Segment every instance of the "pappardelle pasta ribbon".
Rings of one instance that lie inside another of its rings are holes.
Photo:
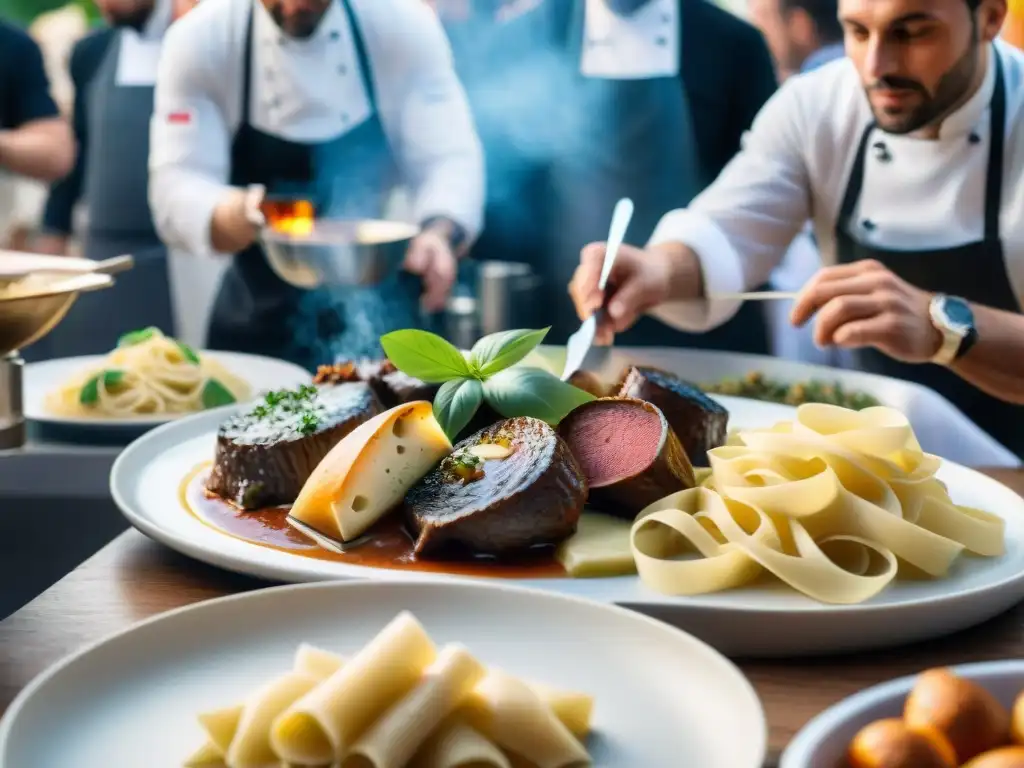
[[[894,409],[879,406],[856,412],[832,405],[810,404],[798,408],[796,421],[780,423],[769,429],[742,431],[732,435],[727,445],[709,451],[711,474],[696,488],[671,495],[642,511],[632,526],[631,544],[640,577],[647,585],[665,594],[697,595],[741,586],[768,572],[798,591],[822,603],[845,604],[861,603],[880,593],[905,568],[933,578],[944,577],[964,551],[991,558],[1004,552],[1004,521],[996,515],[954,504],[943,484],[934,476],[941,460],[923,452],[906,417]]]

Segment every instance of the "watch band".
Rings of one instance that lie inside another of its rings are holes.
[[[938,350],[932,358],[930,362],[945,366],[953,362],[956,358],[961,345],[962,339],[946,329],[938,328],[942,336],[942,343]]]
[[[931,358],[931,362],[944,366],[948,366],[965,353],[977,339],[977,333],[973,326],[963,326],[951,324],[946,312],[946,303],[950,298],[943,294],[937,294],[932,299],[929,306],[929,314],[932,325],[942,334],[942,342],[935,355]]]

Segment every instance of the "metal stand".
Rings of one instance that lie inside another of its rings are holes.
[[[26,441],[26,427],[23,412],[23,379],[24,361],[18,352],[14,351],[0,357],[0,450],[22,447]]]

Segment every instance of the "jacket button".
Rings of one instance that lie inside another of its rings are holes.
[[[340,32],[336,30],[332,30],[330,33],[330,38],[332,41],[336,41],[340,39]]]
[[[971,132],[969,136],[968,140],[971,145],[977,145],[981,143],[981,138],[976,132]]]
[[[347,73],[347,67],[344,65],[340,65],[338,68],[338,73],[341,75],[346,75]]]
[[[872,231],[876,229],[875,223],[870,220],[866,219],[862,221],[862,227],[868,231]]]

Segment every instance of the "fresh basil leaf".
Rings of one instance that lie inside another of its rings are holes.
[[[474,416],[483,399],[483,386],[479,380],[471,378],[446,381],[440,388],[433,401],[433,414],[450,440],[454,442],[456,437],[466,426]]]
[[[556,426],[571,410],[596,398],[592,394],[562,381],[551,373],[539,368],[523,367],[503,370],[483,383],[484,398],[488,404],[505,418],[528,416],[542,420]]]
[[[105,389],[110,390],[117,386],[123,379],[125,375],[123,371],[117,369],[104,371],[93,376],[85,383],[80,391],[79,402],[84,405],[93,405],[99,400],[99,385],[101,378]]]
[[[211,378],[206,381],[201,396],[204,409],[209,409],[231,404],[236,402],[236,398],[222,383],[215,379]]]
[[[484,337],[475,344],[471,353],[471,361],[484,379],[518,363],[540,344],[550,329],[550,327],[538,330],[523,329],[498,332]]]
[[[391,332],[381,337],[380,343],[389,360],[403,373],[428,383],[443,383],[450,380],[471,376],[471,370],[463,353],[443,338],[427,331],[415,329],[408,329]]]
[[[135,345],[146,341],[153,337],[159,330],[154,327],[148,327],[143,329],[133,331],[123,334],[118,340],[117,346],[120,347]]]
[[[200,365],[200,359],[197,353],[188,345],[179,341],[175,341],[176,344],[184,357],[187,361],[196,365]]]

